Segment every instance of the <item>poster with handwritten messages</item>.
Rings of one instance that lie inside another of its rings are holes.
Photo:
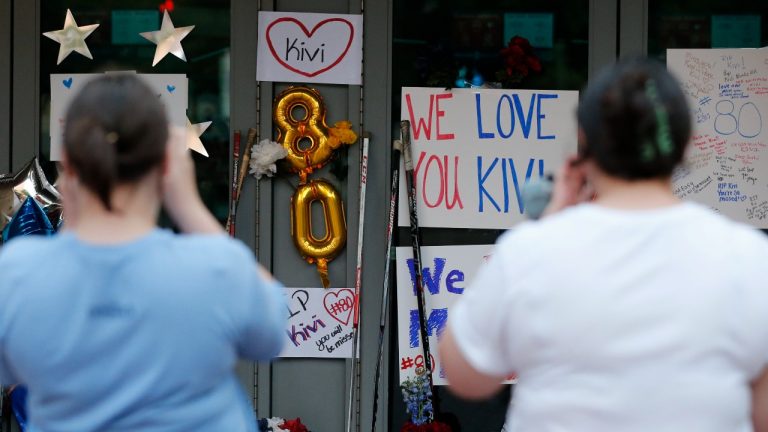
[[[460,297],[492,250],[494,245],[466,245],[462,246],[442,246],[422,247],[422,266],[425,295],[425,305],[431,354],[433,359],[433,380],[436,385],[443,385],[447,384],[437,351],[437,337],[444,327],[450,314],[450,307]],[[400,382],[415,376],[416,368],[425,366],[420,340],[417,302],[415,292],[415,275],[411,247],[397,247],[396,252],[397,309]]]
[[[288,310],[288,319],[285,334],[284,348],[279,357],[327,358],[348,358],[352,357],[354,290],[347,288],[284,288]]]
[[[419,225],[424,227],[505,229],[523,220],[525,204],[521,197],[524,186],[532,179],[556,172],[568,156],[576,153],[577,133],[576,112],[578,91],[462,89],[409,88],[402,88],[401,119],[410,120],[413,159],[415,171]],[[401,175],[400,209],[408,209],[404,175]],[[409,225],[408,211],[399,211],[399,226]]]
[[[702,203],[735,220],[747,223],[759,228],[768,228],[768,128],[764,127],[764,122],[768,121],[768,49],[674,49],[667,52],[667,65],[680,81],[691,110],[693,130],[685,162],[673,175],[675,193],[680,197]]]
[[[73,98],[87,83],[102,74],[50,74],[51,94],[51,104],[49,121],[50,147],[50,160],[59,161],[62,157],[63,135],[63,127],[67,109]],[[188,80],[185,74],[138,74],[150,87],[165,106],[169,121],[172,125],[182,128],[186,128],[186,113],[188,105]],[[107,72],[105,73],[131,73],[133,72]]]

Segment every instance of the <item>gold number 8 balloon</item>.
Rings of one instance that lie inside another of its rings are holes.
[[[307,175],[327,164],[334,152],[343,144],[352,144],[357,140],[357,136],[349,128],[349,122],[340,122],[333,127],[328,127],[325,122],[326,110],[322,97],[318,91],[309,87],[300,86],[288,88],[277,96],[273,111],[273,119],[278,131],[278,142],[289,152],[285,160],[291,172],[298,173],[301,183],[306,182]],[[305,113],[304,118],[297,118],[296,112],[301,107]],[[302,141],[308,144],[302,147]]]

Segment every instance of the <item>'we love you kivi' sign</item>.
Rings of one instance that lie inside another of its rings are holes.
[[[402,92],[401,119],[410,121],[413,159],[419,224],[423,227],[506,229],[525,219],[523,192],[528,182],[557,172],[568,156],[576,154],[577,136],[576,109],[578,102],[578,91],[497,89],[452,89],[403,87]],[[404,176],[401,180],[400,209],[407,208]],[[409,222],[407,211],[399,211],[399,226],[407,226]]]
[[[361,81],[362,63],[362,32],[363,22],[362,15],[349,15],[305,13],[259,12],[259,33],[257,67],[257,80],[264,81],[325,83],[360,85]]]

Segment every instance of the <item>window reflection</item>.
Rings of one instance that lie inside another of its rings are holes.
[[[50,150],[49,128],[50,96],[50,73],[97,73],[105,71],[135,71],[139,73],[163,73],[186,74],[189,80],[189,98],[187,114],[193,123],[213,121],[201,138],[209,154],[209,158],[194,154],[200,191],[205,203],[222,222],[226,219],[228,203],[229,125],[229,90],[230,2],[226,0],[190,0],[171,2],[156,0],[121,1],[117,0],[41,0],[41,32],[61,29],[67,9],[71,9],[79,26],[94,23],[101,24],[86,41],[93,56],[93,61],[74,53],[57,66],[56,62],[59,45],[44,37],[40,42],[40,154],[47,172],[55,171],[48,161]],[[163,6],[172,7],[171,17],[175,27],[195,25],[195,30],[181,42],[188,62],[169,55],[152,68],[155,45],[138,36],[139,32],[159,30]]]
[[[501,51],[515,35],[523,36],[530,41],[542,63],[542,73],[528,75],[516,88],[581,89],[587,78],[588,1],[541,1],[534,3],[522,1],[432,0],[394,0],[393,78],[395,91],[403,86],[457,87],[461,80],[475,86],[498,81],[497,74],[505,66]],[[398,105],[399,90],[393,96]]]
[[[666,58],[666,48],[755,48],[768,45],[768,34],[766,27],[766,18],[768,14],[768,3],[749,0],[679,0],[674,2],[658,0],[649,1],[648,54],[662,60]]]

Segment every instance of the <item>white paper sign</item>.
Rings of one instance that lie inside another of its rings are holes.
[[[259,12],[259,35],[257,65],[257,80],[264,81],[326,83],[358,85],[362,83],[362,40],[363,20],[362,15],[303,13]]]
[[[146,81],[154,91],[157,96],[165,106],[169,122],[173,125],[181,128],[186,129],[187,112],[188,104],[188,78],[182,74],[139,74],[138,76]]]
[[[52,161],[58,161],[62,160],[63,133],[64,121],[66,115],[66,111],[72,99],[86,83],[102,74],[50,74],[51,98],[49,125],[50,136],[51,138],[50,157]]]
[[[352,357],[353,335],[353,324],[354,290],[347,288],[284,288],[289,312],[289,317],[285,334],[284,348],[279,357],[334,358],[348,358]]]
[[[425,295],[425,306],[431,354],[433,358],[433,381],[437,386],[447,384],[437,351],[437,335],[441,332],[448,320],[451,305],[460,298],[480,267],[492,251],[493,245],[472,245],[468,246],[444,246],[422,247],[422,266]],[[411,247],[398,247],[396,251],[397,301],[398,333],[400,382],[415,377],[416,367],[424,367],[424,359],[420,339],[417,303],[415,292],[415,279]]]
[[[684,166],[677,170],[673,177],[675,193],[680,197],[704,204],[735,220],[748,223],[758,228],[768,228],[768,129],[763,125],[768,117],[768,49],[695,49],[691,50],[675,49],[667,52],[667,66],[678,78],[687,97],[692,116],[693,131]]]
[[[102,75],[100,74],[50,74],[51,86],[51,107],[49,128],[51,143],[51,160],[58,161],[62,159],[63,133],[63,126],[67,110],[72,99],[89,81]],[[139,74],[155,92],[166,107],[170,124],[183,128],[186,128],[186,112],[188,104],[188,78],[182,74]]]
[[[578,101],[578,91],[455,89],[451,91],[431,88],[403,88],[401,119],[411,121],[411,141],[416,180],[418,218],[421,227],[433,227],[505,229],[524,219],[525,204],[521,197],[523,186],[532,179],[556,172],[568,156],[576,153],[577,127],[575,112]],[[399,209],[408,209],[404,175],[401,180]],[[400,226],[409,225],[408,211],[399,211]]]

